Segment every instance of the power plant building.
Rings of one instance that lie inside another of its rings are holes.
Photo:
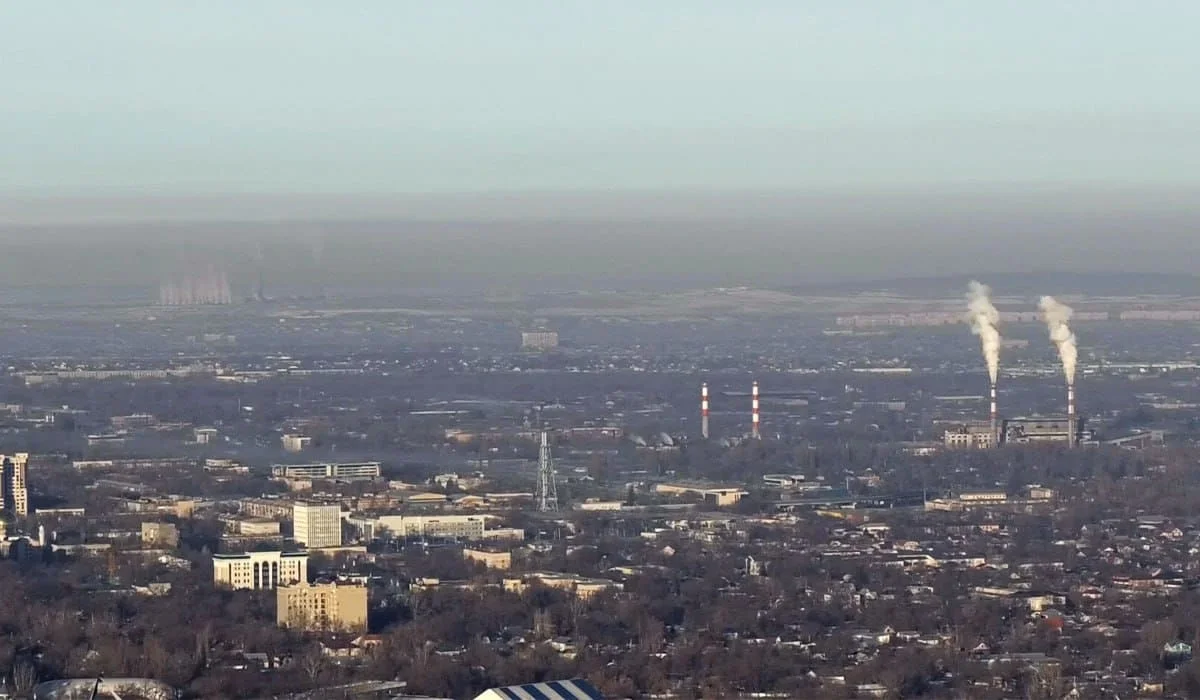
[[[1075,445],[1095,439],[1091,431],[1084,429],[1080,420],[1067,416],[1049,417],[1017,418],[1004,420],[1003,439],[1005,443],[1019,444],[1053,442],[1064,442]]]
[[[957,425],[943,432],[943,442],[946,447],[958,449],[986,449],[1002,444],[1020,444],[1058,442],[1076,445],[1094,441],[1094,432],[1084,428],[1081,420],[1063,416],[1012,418],[999,421],[998,430],[993,431],[989,422],[972,422]]]

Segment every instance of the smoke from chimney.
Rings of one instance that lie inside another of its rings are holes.
[[[968,288],[967,299],[972,333],[979,336],[991,383],[994,387],[998,379],[1001,336],[998,330],[999,313],[990,300],[990,287],[976,281],[970,281]]]
[[[1070,329],[1069,322],[1073,314],[1073,308],[1059,302],[1053,296],[1042,296],[1039,302],[1039,307],[1042,311],[1051,341],[1056,345],[1061,361],[1066,381],[1069,387],[1073,387],[1076,373],[1077,357],[1076,337]]]

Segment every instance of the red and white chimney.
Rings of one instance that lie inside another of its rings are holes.
[[[997,388],[994,382],[990,386],[990,423],[991,437],[993,446],[998,445],[1000,441],[998,412],[997,403]]]
[[[752,385],[752,437],[755,439],[760,439],[760,426],[759,403],[759,389],[758,382],[754,381]]]
[[[704,439],[709,439],[709,407],[708,388],[707,383],[702,383],[701,390],[701,434]]]
[[[1072,447],[1076,446],[1077,438],[1077,427],[1076,408],[1075,389],[1073,383],[1069,383],[1067,387],[1067,407],[1068,429],[1068,446]]]

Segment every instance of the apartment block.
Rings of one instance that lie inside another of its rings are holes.
[[[368,596],[366,587],[359,585],[341,585],[334,583],[303,584],[277,587],[277,624],[283,627],[313,631],[330,631],[365,632],[367,628]]]

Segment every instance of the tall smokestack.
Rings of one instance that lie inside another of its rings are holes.
[[[997,401],[997,387],[995,381],[990,384],[990,427],[993,446],[998,445],[1000,440]]]
[[[704,439],[709,439],[709,409],[708,388],[707,383],[702,383],[701,390],[701,434]]]
[[[759,393],[758,381],[754,381],[752,385],[752,437],[755,439],[760,439]]]
[[[1068,428],[1068,446],[1072,447],[1076,446],[1077,440],[1077,426],[1076,409],[1075,388],[1073,382],[1067,386],[1067,406]]]
[[[1076,440],[1075,392],[1074,387],[1077,363],[1077,341],[1068,324],[1073,314],[1073,308],[1059,302],[1051,296],[1043,296],[1038,303],[1042,311],[1050,338],[1058,350],[1067,386],[1068,445],[1074,448]]]

